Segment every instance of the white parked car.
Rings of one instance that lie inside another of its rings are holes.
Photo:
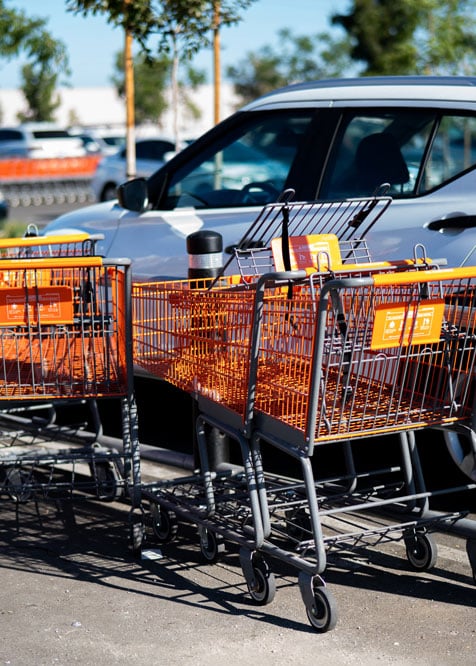
[[[125,145],[126,137],[125,130],[111,128],[80,127],[69,130],[71,134],[79,138],[82,142],[87,154],[91,154],[110,155],[115,153]]]
[[[187,277],[186,237],[201,229],[212,229],[222,234],[225,247],[235,245],[266,203],[274,201],[285,188],[294,188],[296,201],[331,200],[371,195],[380,183],[389,183],[393,202],[368,235],[368,243],[374,259],[392,259],[412,256],[415,243],[423,243],[430,257],[447,260],[449,266],[476,260],[476,77],[381,77],[322,81],[293,85],[262,97],[226,119],[159,168],[145,181],[131,181],[121,186],[121,202],[110,201],[61,216],[46,227],[45,233],[81,230],[105,236],[97,250],[107,256],[131,257],[135,277]],[[445,433],[448,448],[462,470],[476,480],[476,459],[473,442],[454,433]],[[124,174],[114,179],[114,187],[125,178]]]
[[[58,158],[83,156],[87,154],[82,141],[77,137],[71,135],[68,130],[52,123],[40,122],[29,122],[13,127],[0,127],[0,157]]]

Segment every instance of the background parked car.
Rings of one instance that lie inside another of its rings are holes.
[[[15,127],[0,127],[0,156],[5,157],[57,158],[62,157],[74,157],[86,155],[83,143],[79,138],[73,136],[65,129],[51,123],[26,123]]]
[[[107,201],[117,198],[117,186],[126,180],[126,148],[124,147],[102,159],[98,165],[91,184],[95,198],[99,201]],[[161,138],[145,138],[136,141],[136,172],[138,177],[147,177],[164,164],[166,154],[175,152],[175,145],[173,141]]]
[[[87,154],[92,154],[109,155],[115,153],[125,145],[126,136],[124,130],[111,128],[89,128],[72,128],[70,131],[71,134],[81,139]]]

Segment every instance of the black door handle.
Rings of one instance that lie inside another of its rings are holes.
[[[438,231],[446,229],[452,230],[476,228],[476,215],[458,215],[453,217],[449,217],[442,219],[430,222],[427,226],[428,229]]]

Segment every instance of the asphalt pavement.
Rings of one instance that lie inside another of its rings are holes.
[[[476,636],[476,590],[463,539],[438,533],[439,558],[434,569],[420,573],[410,570],[401,541],[349,556],[338,555],[331,560],[324,577],[337,602],[338,620],[335,630],[318,635],[309,624],[297,582],[296,571],[280,562],[271,563],[277,582],[276,598],[266,606],[256,606],[248,594],[235,546],[228,544],[225,555],[215,565],[202,561],[197,531],[193,525],[181,524],[175,541],[165,545],[154,542],[150,529],[140,556],[129,550],[129,504],[86,500],[74,504],[49,502],[18,504],[3,500],[0,533],[1,602],[0,607],[0,663],[16,666],[142,664],[213,666],[224,663],[269,665],[326,664],[471,665],[475,664]],[[177,476],[184,471],[157,463],[143,461],[144,480]]]

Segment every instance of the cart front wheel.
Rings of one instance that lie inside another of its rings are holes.
[[[324,633],[331,630],[335,627],[337,620],[337,606],[333,595],[326,587],[320,586],[314,586],[314,600],[311,606],[306,608],[307,616],[312,627],[319,633]]]
[[[33,494],[32,490],[33,478],[27,471],[14,467],[7,470],[5,477],[5,489],[11,499],[17,503],[25,503],[30,500]]]
[[[154,503],[151,503],[150,510],[152,521],[152,528],[154,535],[159,542],[164,543],[168,543],[174,539],[178,531],[178,524],[176,516],[172,511],[165,509]]]
[[[200,548],[201,554],[205,561],[211,564],[217,562],[220,557],[225,551],[225,544],[222,536],[205,528],[200,528]]]
[[[256,559],[253,563],[253,581],[247,581],[248,589],[253,601],[260,605],[266,605],[272,602],[275,596],[276,590],[276,583],[274,575],[270,570],[266,562],[262,559]]]
[[[123,493],[123,488],[121,482],[121,476],[115,465],[108,462],[95,462],[90,464],[91,473],[95,486],[97,498],[104,501],[113,501],[119,499]]]
[[[413,536],[408,538],[405,540],[407,557],[410,564],[415,570],[422,571],[429,570],[436,564],[437,556],[437,546],[435,540],[430,534],[418,533]]]

